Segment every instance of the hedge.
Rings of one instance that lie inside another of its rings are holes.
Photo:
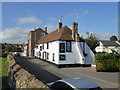
[[[7,57],[7,53],[4,52],[0,52],[0,57]]]
[[[112,53],[99,53],[95,55],[95,62],[97,66],[97,71],[110,71],[114,72],[115,71],[119,71],[120,69],[120,55],[119,55]]]

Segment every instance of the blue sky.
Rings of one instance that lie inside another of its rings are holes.
[[[104,39],[104,40],[108,39],[113,35],[119,36],[118,35],[118,3],[116,2],[15,2],[3,2],[2,5],[2,32],[0,32],[1,35],[2,33],[2,38],[3,42],[14,43],[20,43],[27,42],[28,38],[28,32],[32,29],[40,27],[40,28],[44,28],[44,27],[46,24],[48,28],[48,32],[50,32],[56,30],[58,26],[58,22],[62,15],[62,20],[63,26],[66,25],[71,28],[72,23],[74,22],[78,22],[79,26],[79,30],[78,31],[80,35],[86,36],[85,33],[87,32],[91,32],[95,34],[98,38],[99,39]]]

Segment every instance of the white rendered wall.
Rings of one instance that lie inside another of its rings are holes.
[[[44,43],[44,49],[41,50],[43,51],[40,51],[40,45],[41,47],[42,45],[43,44],[39,44],[38,47],[38,52],[39,50],[41,53],[41,57],[37,56],[37,57],[42,58],[40,59],[46,59],[46,60],[54,63],[58,64],[58,59],[59,59],[58,55],[59,49],[59,42],[57,41],[53,41],[55,42],[49,42],[49,48],[47,50],[47,43]],[[45,58],[45,54],[44,53],[44,58],[43,57],[43,52],[49,53],[49,58],[48,59]],[[54,62],[53,59],[53,52],[54,54]]]
[[[100,43],[99,46],[98,45],[95,49],[96,52],[102,52],[106,49],[105,48],[101,42],[98,43]]]
[[[103,45],[100,41],[100,45],[95,48],[96,52],[103,52],[112,53],[111,49],[112,50],[114,50],[119,53],[119,47],[111,46],[106,46],[108,47],[103,46]]]
[[[94,55],[87,45],[86,43],[85,46],[87,55],[88,56],[84,57],[82,49],[80,46],[81,43],[82,45],[82,42],[79,42],[71,41],[71,52],[66,52],[66,41],[52,41],[54,42],[49,42],[49,49],[47,49],[47,43],[44,43],[44,50],[43,48],[41,52],[40,50],[40,46],[42,46],[42,44],[39,44],[37,49],[36,47],[35,50],[35,56],[39,58],[44,59],[45,59],[50,62],[57,64],[89,64],[93,63],[94,59]],[[59,50],[59,46],[60,44],[58,43],[65,43],[65,53],[60,53]],[[44,58],[43,57],[43,52],[44,52],[49,53],[49,59],[46,59],[44,55]],[[65,60],[59,60],[59,55],[65,55]],[[41,57],[39,57],[39,54],[36,54],[40,51],[41,53]],[[53,52],[55,56],[54,57],[55,62],[54,60],[53,62]]]
[[[71,42],[71,52],[66,52],[66,47],[65,49],[65,53],[59,53],[60,56],[62,54],[65,55],[65,60],[59,60],[59,64],[81,64],[81,59],[76,46],[76,42],[72,41]],[[65,47],[66,45],[66,41],[58,41],[61,43],[65,43]]]
[[[85,62],[83,63],[87,64],[90,64],[94,62],[94,54],[85,42],[85,52],[87,55],[85,58]]]

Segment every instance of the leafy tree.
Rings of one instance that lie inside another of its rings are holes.
[[[5,48],[6,51],[11,52],[21,52],[22,51],[21,48],[14,46],[7,45]]]
[[[110,41],[114,41],[118,40],[116,36],[115,35],[110,37]]]
[[[120,38],[118,41],[120,42]]]
[[[95,35],[91,33],[88,32],[86,33],[88,36],[87,40],[86,38],[85,41],[92,51],[95,53],[95,49],[99,44],[99,42]]]

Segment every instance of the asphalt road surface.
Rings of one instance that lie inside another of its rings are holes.
[[[67,78],[76,77],[80,77],[86,79],[95,83],[99,85],[103,88],[118,88],[118,72],[96,72],[91,69],[91,67],[74,67],[62,68],[58,68],[55,66],[51,64],[36,58],[22,57],[17,57],[16,60],[17,63],[25,69],[32,74],[36,76],[36,78],[40,80],[44,83],[49,83],[60,79]]]

